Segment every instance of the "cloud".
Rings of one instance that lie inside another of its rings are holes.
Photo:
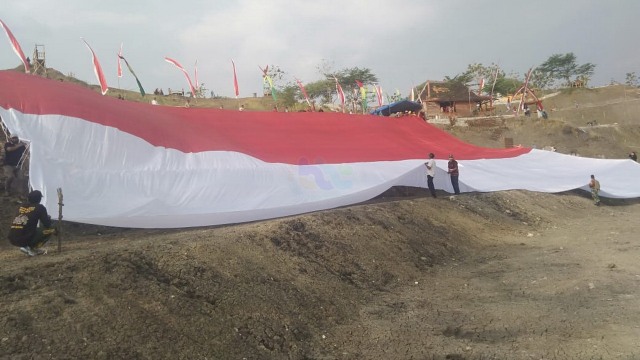
[[[613,78],[623,82],[626,71],[640,73],[637,60],[640,50],[633,46],[640,24],[635,18],[640,11],[640,1],[607,2],[595,0],[541,0],[534,2],[439,0],[328,0],[324,1],[292,0],[182,0],[178,3],[149,0],[64,0],[16,0],[0,14],[29,54],[35,43],[46,45],[48,64],[65,73],[73,73],[83,80],[96,83],[88,56],[80,37],[86,38],[99,56],[110,84],[116,84],[114,61],[120,43],[124,42],[125,55],[137,72],[145,87],[187,87],[182,74],[163,60],[164,56],[175,58],[192,72],[195,61],[199,60],[199,78],[209,88],[222,95],[232,95],[230,59],[236,60],[242,96],[261,91],[262,82],[258,65],[275,64],[292,77],[308,82],[320,79],[317,67],[325,59],[333,63],[336,70],[351,67],[369,68],[378,76],[384,88],[406,90],[426,79],[436,80],[462,73],[470,63],[498,63],[508,73],[514,72],[522,76],[531,67],[541,63],[553,54],[574,52],[580,63],[590,62],[597,65],[592,85],[607,83]],[[0,67],[13,68],[20,63],[6,43],[0,43]],[[135,88],[135,82],[126,76],[117,82],[128,88]]]

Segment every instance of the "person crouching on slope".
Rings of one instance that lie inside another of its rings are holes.
[[[598,180],[596,180],[594,175],[590,175],[591,179],[588,185],[591,190],[592,196],[594,203],[594,205],[599,206],[600,204],[599,192],[600,190],[600,184]]]
[[[11,244],[19,247],[22,252],[29,256],[39,255],[45,253],[41,248],[56,231],[52,226],[51,218],[48,214],[46,208],[40,202],[42,198],[42,193],[36,190],[29,193],[27,197],[27,202],[20,205],[17,216],[13,220],[8,236]],[[37,226],[39,222],[43,226]]]

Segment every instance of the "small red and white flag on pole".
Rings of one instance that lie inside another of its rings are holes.
[[[2,20],[0,20],[0,24],[4,29],[12,47],[14,51],[18,56],[22,62],[24,66],[25,70],[25,73],[30,73],[30,66],[26,59],[26,58],[17,40],[14,36],[10,30]]]
[[[108,90],[107,82],[99,62],[95,53],[88,43],[83,39],[85,38],[81,38],[87,47],[90,51],[92,55],[92,60],[94,68],[94,72],[99,82],[101,89],[102,96],[106,94]]]
[[[186,78],[193,97],[197,96],[196,95],[196,92],[192,82],[186,70],[177,61],[167,57],[165,57],[165,61],[166,61],[172,64],[182,71]]]
[[[334,77],[336,84],[336,89],[341,103],[342,111],[345,112],[345,95],[341,86],[338,81],[336,77]]]
[[[118,60],[117,58],[118,63],[117,64],[117,74],[118,78],[121,78],[123,76],[121,64],[121,59],[123,55],[123,43],[121,43],[121,46],[117,56]]]
[[[296,81],[306,101],[309,106],[311,106],[311,104],[307,93],[305,88],[304,87],[302,83],[299,79],[296,79]]]
[[[198,72],[197,65],[198,61],[196,59],[195,64],[194,74],[195,82],[195,88],[198,89],[199,87],[198,76]]]
[[[378,104],[380,106],[384,105],[383,104],[383,99],[382,90],[380,85],[377,84],[373,87],[375,88]]]
[[[479,83],[479,95],[481,95],[485,84],[485,82],[484,78],[482,78]]]
[[[235,61],[231,60],[233,69],[233,77],[234,93],[236,97],[237,99],[239,95],[239,89],[237,76],[235,63],[233,62]]]

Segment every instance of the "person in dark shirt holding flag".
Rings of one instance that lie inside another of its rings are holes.
[[[40,202],[42,198],[42,193],[36,190],[29,193],[27,197],[27,202],[20,205],[17,216],[13,220],[8,236],[11,244],[19,247],[22,252],[29,256],[39,255],[47,252],[40,248],[48,241],[50,236],[55,234],[56,230],[52,226],[51,218],[48,214],[46,208]],[[38,226],[39,222],[42,226]]]
[[[454,192],[456,195],[460,194],[458,178],[459,178],[459,174],[458,163],[454,158],[453,154],[449,154],[448,168],[448,172],[450,176],[452,185]]]
[[[9,141],[4,144],[5,157],[3,167],[4,174],[6,178],[5,183],[5,196],[11,195],[11,188],[15,179],[20,179],[21,175],[19,167],[20,161],[26,149],[25,144],[21,142],[16,135],[10,137]]]

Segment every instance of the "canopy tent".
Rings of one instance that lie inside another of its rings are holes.
[[[416,102],[407,100],[403,100],[386,105],[382,106],[370,112],[371,114],[376,115],[389,116],[395,113],[403,112],[407,111],[412,112],[417,112],[422,109],[422,105]]]
[[[494,149],[470,145],[415,117],[400,122],[396,119],[336,113],[256,112],[198,108],[179,108],[124,101],[109,97],[82,86],[9,71],[0,71],[0,115],[10,131],[31,144],[29,184],[44,193],[43,203],[50,209],[57,206],[56,188],[62,188],[65,196],[65,219],[74,222],[123,227],[148,228],[173,228],[234,223],[273,218],[348,205],[371,199],[393,186],[427,187],[424,163],[430,151],[436,154],[436,188],[452,193],[445,160],[449,153],[455,154],[460,166],[460,188],[462,192],[519,189],[546,192],[559,192],[578,188],[586,190],[590,174],[595,174],[602,184],[601,196],[623,198],[640,197],[640,165],[631,160],[610,160],[582,158],[526,148]]]

